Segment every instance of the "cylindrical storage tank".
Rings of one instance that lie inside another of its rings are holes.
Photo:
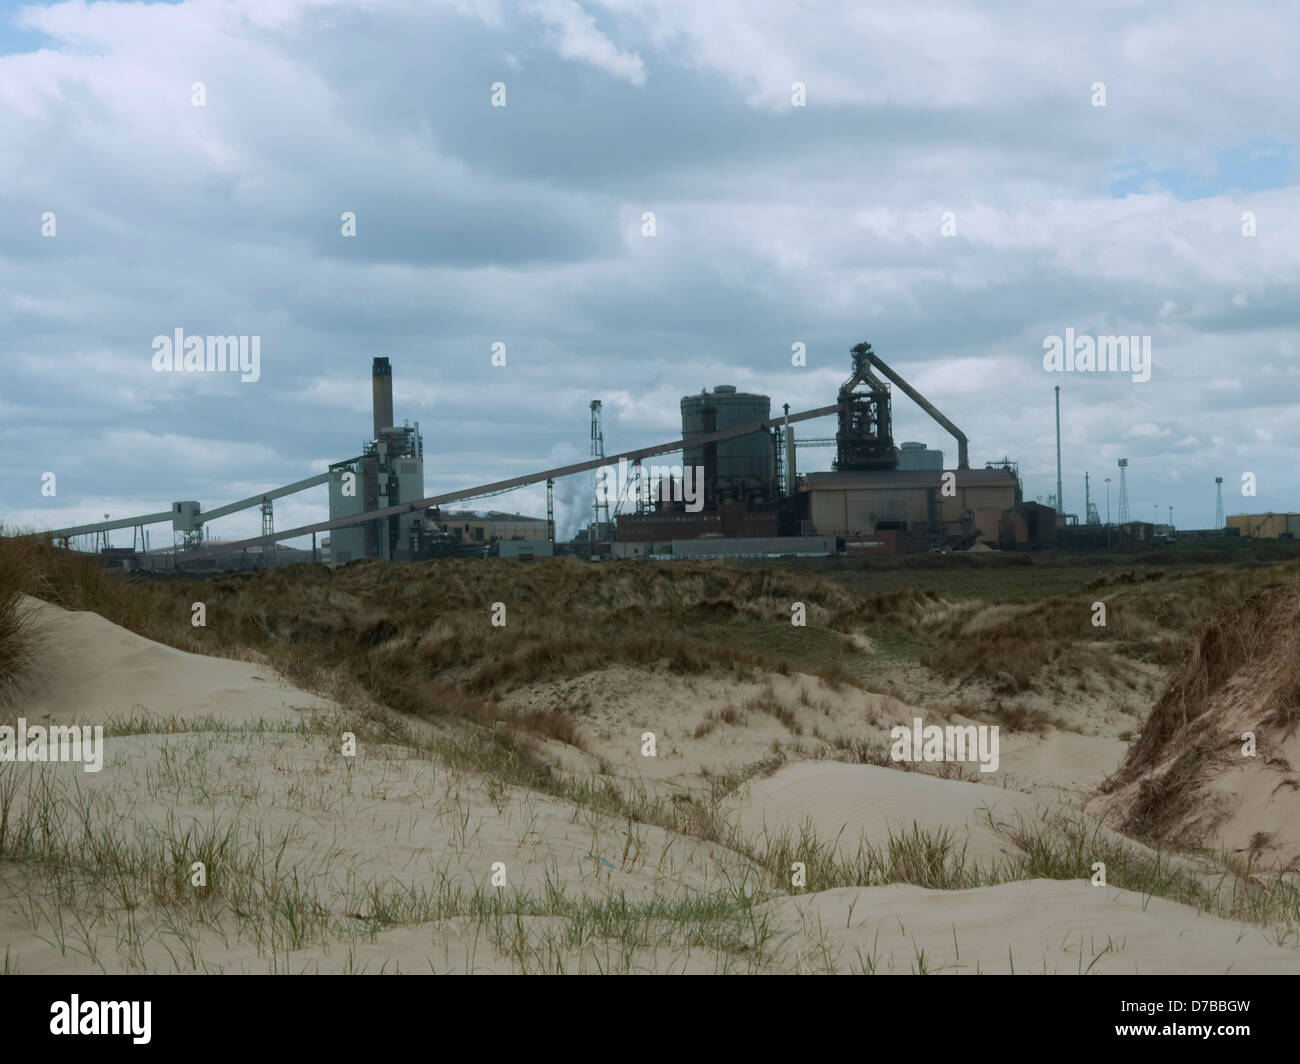
[[[775,451],[770,434],[765,430],[744,436],[695,447],[688,445],[684,448],[683,459],[686,464],[704,466],[706,479],[724,478],[736,481],[751,477],[768,483],[775,475]],[[770,418],[771,401],[769,396],[736,392],[735,386],[719,385],[712,391],[684,397],[681,401],[683,439],[688,441],[693,437]]]
[[[934,471],[943,469],[943,452],[929,449],[922,443],[909,441],[901,444],[899,450],[898,471]]]

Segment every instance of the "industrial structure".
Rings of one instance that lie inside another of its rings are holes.
[[[591,554],[595,555],[597,541],[608,538],[600,533],[610,527],[609,505],[607,495],[593,483],[593,519],[588,530],[588,548]],[[605,456],[603,430],[601,420],[602,401],[592,400],[589,405],[591,413],[590,455],[604,464]],[[548,514],[551,505],[548,501]]]
[[[545,519],[529,517],[525,515],[495,511],[480,513],[472,511],[447,511],[440,514],[439,524],[448,531],[460,534],[466,542],[490,543],[497,541],[523,541],[548,540],[548,523]]]
[[[1086,525],[1094,527],[1101,527],[1102,522],[1097,505],[1092,500],[1090,484],[1090,472],[1085,472],[1085,503]]]
[[[752,538],[777,536],[791,531],[790,516],[778,470],[778,456],[783,446],[784,427],[759,427],[770,422],[771,399],[765,395],[741,393],[732,385],[722,385],[682,398],[680,405],[683,447],[681,467],[652,467],[642,471],[658,485],[655,506],[618,517],[616,541],[644,544],[710,537]],[[688,489],[699,498],[688,504],[685,496]],[[719,433],[732,433],[729,437],[717,438]]]
[[[423,446],[417,421],[414,426],[393,426],[392,370],[386,357],[375,357],[372,364],[373,436],[358,456],[329,466],[329,511],[331,520],[349,517],[424,498]],[[418,556],[420,537],[427,529],[423,514],[416,511],[391,516],[383,521],[343,527],[331,534],[331,560],[338,565],[361,557],[410,562]]]
[[[654,510],[618,519],[617,539],[622,544],[654,545],[619,549],[618,554],[681,555],[683,542],[700,538],[768,540],[774,537],[831,537],[852,542],[852,549],[884,552],[963,548],[980,541],[997,547],[1010,535],[1008,546],[1035,547],[1051,543],[1051,535],[1035,516],[1003,527],[1002,514],[1024,503],[1016,465],[1008,460],[971,470],[966,434],[874,353],[867,342],[851,348],[852,373],[839,389],[835,409],[839,429],[833,441],[815,440],[812,445],[834,442],[836,456],[832,472],[797,474],[797,442],[784,416],[775,430],[753,431],[719,443],[700,442],[717,429],[773,424],[770,398],[722,385],[681,399],[684,468],[697,467],[703,486],[703,508],[691,513],[680,502],[660,503]],[[943,452],[911,440],[897,447],[893,437],[891,384],[911,399],[956,440],[958,467],[945,473]]]
[[[267,515],[268,501],[329,482],[331,513],[328,520],[219,544],[222,558],[237,556],[246,565],[250,554],[271,559],[276,542],[311,535],[313,544],[312,557],[317,557],[316,536],[329,531],[332,561],[339,564],[362,557],[402,559],[467,553],[459,535],[441,520],[441,505],[498,495],[532,484],[552,483],[556,479],[626,462],[638,465],[645,459],[681,451],[688,441],[680,439],[513,478],[423,498],[423,452],[418,426],[393,427],[391,372],[387,359],[376,359],[372,368],[373,436],[357,457],[333,464],[327,472],[206,512],[197,501],[178,502],[165,511],[33,533],[68,548],[76,537],[105,535],[115,529],[132,528],[136,542],[146,543],[146,526],[170,522],[177,540],[170,556],[172,565],[211,565],[218,546],[205,539],[204,525],[217,517],[259,505]],[[778,422],[771,421],[703,433],[689,442],[705,446],[755,432],[773,432]],[[786,415],[783,425],[834,414],[837,408],[833,405]]]
[[[606,456],[600,400],[590,402],[590,458],[586,461],[426,497],[420,423],[395,425],[390,360],[377,356],[371,367],[372,435],[355,456],[331,464],[326,472],[206,512],[196,500],[177,501],[167,511],[42,533],[66,546],[75,535],[107,536],[109,529],[130,527],[143,548],[146,525],[169,522],[173,525],[172,563],[212,566],[234,558],[272,565],[276,542],[311,535],[314,559],[317,533],[328,532],[328,561],[338,565],[364,558],[397,561],[446,556],[544,558],[562,550],[554,535],[554,480],[627,464],[661,489],[654,495],[624,492],[611,516],[608,497],[595,499],[591,523],[570,550],[592,557],[779,556],[962,550],[978,545],[1003,549],[1038,549],[1076,541],[1072,534],[1062,539],[1060,509],[1025,501],[1016,462],[1007,457],[971,468],[967,435],[863,342],[851,348],[851,371],[831,405],[773,417],[771,397],[723,384],[681,398],[681,439]],[[945,452],[919,441],[894,441],[892,402],[898,392],[909,398],[956,443],[956,466],[946,469]],[[443,509],[450,504],[501,494],[532,484],[547,485],[547,518]],[[278,531],[273,527],[273,499],[328,484],[329,520]],[[220,516],[255,507],[261,508],[262,535],[219,544],[207,537],[207,525]],[[1228,522],[1242,536],[1293,536],[1297,515],[1262,515],[1267,521],[1235,516]],[[831,471],[799,474],[797,450],[805,446],[835,446]],[[834,416],[838,427],[834,438],[795,439],[794,426],[801,421]],[[1099,516],[1085,475],[1085,526],[1100,535]],[[1126,459],[1120,459],[1120,521],[1128,517]],[[680,464],[650,466],[647,460],[680,452]],[[1105,539],[1110,538],[1109,495]],[[304,557],[285,551],[283,561]],[[115,557],[140,552],[115,549]]]
[[[879,552],[964,548],[981,541],[996,546],[1004,544],[1002,514],[1024,503],[1016,465],[1008,460],[976,470],[969,468],[967,435],[873,352],[868,342],[851,348],[853,373],[839,389],[839,430],[836,437],[837,456],[832,473],[812,473],[802,479],[801,490],[807,497],[807,518],[814,533],[842,537]],[[957,469],[944,472],[942,451],[930,451],[923,443],[907,442],[897,449],[892,436],[892,395],[882,376],[897,387],[955,439],[958,452]],[[1036,519],[1022,527],[1035,529],[1004,545],[1029,547],[1043,545]]]
[[[713,432],[763,421],[770,417],[771,402],[769,396],[739,392],[733,385],[717,385],[713,391],[681,398],[682,437],[688,442],[683,451],[683,466],[701,469],[705,508],[715,508],[724,502],[737,501],[760,506],[774,501],[782,494],[777,481],[777,434],[773,432],[756,432],[722,441],[707,443],[694,442]]]
[[[1013,470],[999,467],[989,469],[945,471],[938,470],[812,473],[804,480],[812,525],[818,534],[875,539],[890,552],[940,547],[964,548],[980,540],[999,545],[1002,514],[1022,503],[1020,485]],[[1020,546],[1043,545],[1039,539],[1024,539]]]
[[[1266,539],[1300,539],[1300,513],[1284,513],[1244,514],[1229,515],[1227,519],[1227,528],[1236,532],[1239,536]]]

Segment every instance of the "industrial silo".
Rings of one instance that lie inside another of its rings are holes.
[[[712,505],[731,499],[753,502],[768,501],[775,496],[775,447],[770,433],[764,430],[731,439],[693,446],[689,440],[712,432],[768,419],[770,415],[770,400],[769,396],[737,392],[735,386],[719,385],[712,391],[684,397],[681,401],[683,438],[688,442],[683,451],[684,464],[703,467],[707,495]]]

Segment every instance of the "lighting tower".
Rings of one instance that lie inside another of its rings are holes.
[[[1216,506],[1215,529],[1221,529],[1224,527],[1224,519],[1222,493],[1222,487],[1223,477],[1219,476],[1215,478],[1216,488]]]
[[[1130,519],[1126,474],[1128,463],[1128,458],[1121,458],[1117,460],[1120,473],[1120,482],[1118,506],[1118,523],[1122,525],[1128,523]]]
[[[603,503],[599,486],[600,473],[599,468],[594,476],[598,487],[594,493],[593,514],[593,522],[589,530],[589,546],[594,554],[602,510],[604,514],[604,524],[609,525],[608,484],[605,492],[606,497]],[[591,417],[591,457],[604,459],[605,455],[601,422],[602,401],[593,399],[590,403]]]

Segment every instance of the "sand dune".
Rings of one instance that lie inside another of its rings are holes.
[[[1052,974],[1300,974],[1300,958],[1294,948],[1278,946],[1262,929],[1249,929],[1166,900],[1076,881],[1032,880],[962,891],[936,891],[908,885],[839,889],[769,903],[783,930],[803,940],[802,964],[806,970],[822,970],[828,953],[834,970],[867,968],[881,974],[933,973]]]
[[[93,613],[68,611],[38,600],[27,598],[46,637],[41,658],[20,707],[30,722],[94,724],[144,711],[164,716],[199,717],[214,714],[232,722],[258,718],[282,720],[294,719],[293,708],[328,708],[328,701],[290,686],[265,666],[184,652],[135,634]],[[191,623],[187,615],[177,619],[177,625]]]
[[[1055,792],[1062,797],[1079,797],[1093,790],[1117,768],[1128,747],[1127,742],[1107,736],[1093,736],[1051,729],[1044,736],[1011,734],[1002,738],[999,770],[992,774],[995,782],[1020,789]]]
[[[529,791],[417,747],[370,738],[349,761],[338,748],[345,708],[289,685],[263,665],[186,654],[126,631],[92,614],[37,604],[48,648],[31,695],[12,715],[88,724],[141,713],[177,718],[168,726],[110,738],[103,772],[83,775],[75,764],[42,767],[81,812],[65,826],[175,860],[179,909],[163,909],[135,888],[125,894],[44,882],[39,862],[5,864],[0,880],[0,949],[21,972],[97,971],[761,971],[1300,972],[1294,937],[1205,915],[1188,906],[1080,881],[1030,880],[971,890],[939,891],[904,885],[811,890],[756,903],[770,919],[773,938],[756,949],[744,941],[753,920],[696,931],[692,899],[750,894],[763,877],[745,856],[725,845],[595,811],[558,796]],[[1072,798],[1119,758],[1115,739],[1053,733],[1015,737],[988,784],[831,760],[795,760],[750,780],[724,800],[723,818],[751,840],[808,824],[850,857],[861,840],[876,847],[913,828],[950,831],[969,862],[987,866],[1015,856],[1009,824],[1075,808]],[[612,779],[666,787],[689,808],[708,805],[711,775],[770,756],[774,741],[817,743],[822,754],[839,748],[826,735],[878,738],[908,706],[854,689],[832,690],[806,677],[779,677],[746,686],[627,670],[615,677],[618,697],[601,697],[605,673],[575,678],[572,688],[596,694],[582,719],[593,752],[569,750],[563,768],[590,773],[606,757]],[[194,902],[188,894],[189,831],[231,839],[222,901]],[[662,757],[637,756],[638,730],[648,718],[659,722]],[[747,702],[769,689],[794,708],[785,720]],[[696,732],[713,710],[735,702],[744,717]],[[270,869],[292,878],[295,911],[278,892]],[[630,905],[658,915],[609,924],[610,914]],[[306,935],[275,914],[283,910],[308,923]],[[507,889],[490,883],[497,862],[508,871]],[[262,924],[245,910],[260,904],[273,913]]]
[[[914,824],[922,830],[951,829],[957,850],[965,850],[968,860],[986,866],[1014,852],[1005,835],[989,823],[1026,817],[1031,823],[1040,819],[1045,807],[1056,805],[1019,792],[872,765],[854,765],[831,762],[803,762],[786,766],[770,777],[754,781],[737,803],[736,822],[746,834],[775,833],[788,829],[797,835],[801,824],[810,823],[821,839],[836,839],[842,852],[852,856],[861,841],[875,847],[887,844],[890,834],[900,835]]]
[[[1090,807],[1146,838],[1198,845],[1231,853],[1255,864],[1300,870],[1300,590],[1275,586],[1259,590],[1242,603],[1221,608],[1188,659],[1177,669],[1143,727],[1142,737]]]

